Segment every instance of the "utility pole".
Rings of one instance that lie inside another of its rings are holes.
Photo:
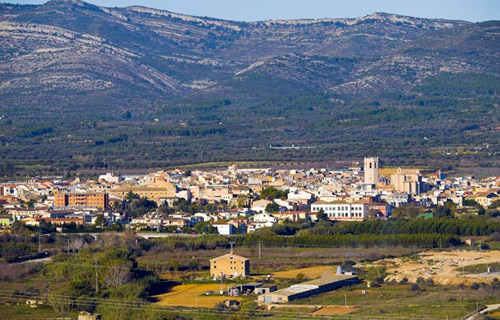
[[[259,238],[258,247],[259,260],[261,260],[261,241]]]
[[[221,272],[221,279],[220,292],[221,296],[223,293],[223,282],[224,274],[225,273]]]
[[[67,238],[67,251],[69,255],[70,252],[70,236],[68,233]]]
[[[347,294],[345,291],[345,306],[347,309]]]
[[[98,281],[98,273],[97,258],[95,258],[95,273],[96,289],[96,294],[97,296],[99,292]]]
[[[38,253],[42,252],[41,251],[41,226],[39,226],[38,242]]]

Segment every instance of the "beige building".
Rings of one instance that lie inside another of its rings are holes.
[[[241,277],[245,277],[249,276],[250,272],[250,260],[244,257],[235,254],[232,250],[230,253],[210,260],[210,274],[212,278],[230,277],[234,278]]]
[[[365,184],[370,184],[374,185],[378,183],[379,175],[379,161],[378,157],[372,157],[368,158],[364,158],[364,172]]]
[[[400,168],[398,168],[396,173],[391,175],[391,183],[396,191],[416,195],[420,194],[422,191],[422,178],[419,170],[404,170],[404,171]]]
[[[125,198],[130,191],[142,197],[159,203],[166,200],[166,199],[175,197],[177,190],[174,184],[167,182],[163,181],[159,181],[146,186],[123,186],[110,190],[109,193],[117,197],[121,198]]]
[[[499,195],[497,195],[492,189],[491,191],[481,192],[476,193],[471,196],[470,195],[467,199],[476,201],[478,203],[483,207],[487,207],[491,205],[494,200],[500,199]]]

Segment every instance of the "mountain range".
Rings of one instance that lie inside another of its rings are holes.
[[[78,148],[58,156],[72,163],[101,163],[103,158],[116,159],[125,146],[142,145],[145,136],[164,137],[155,142],[168,163],[176,162],[181,157],[183,163],[207,160],[298,158],[292,154],[275,156],[267,151],[261,154],[242,152],[218,157],[196,152],[200,146],[215,150],[211,143],[230,140],[228,148],[260,149],[259,144],[302,143],[320,148],[297,157],[318,160],[337,154],[349,158],[360,154],[346,152],[331,146],[343,143],[360,143],[360,138],[383,139],[383,135],[392,132],[403,141],[408,141],[411,132],[420,143],[424,136],[444,136],[425,144],[430,148],[488,143],[491,148],[498,147],[498,91],[500,87],[500,21],[474,22],[418,18],[385,13],[375,13],[364,17],[348,19],[278,20],[242,22],[192,16],[144,7],[107,8],[76,0],[52,0],[42,5],[0,4],[0,100],[3,117],[0,122],[1,155],[14,160],[13,152],[21,152],[32,161],[49,161],[39,149],[46,150],[54,140],[79,144]],[[382,117],[408,129],[403,133],[382,121]],[[386,150],[394,157],[405,158],[399,147]],[[414,112],[425,119],[425,125],[410,123],[416,119]],[[186,147],[177,140],[180,136],[189,144],[199,136],[195,144]],[[356,140],[344,133],[355,129]],[[127,139],[117,138],[107,139],[112,135],[127,135]],[[457,130],[454,141],[448,141],[453,130]],[[468,113],[461,121],[460,111]],[[96,130],[88,132],[89,123]]]
[[[3,101],[14,103],[36,102],[45,107],[65,107],[74,103],[73,97],[83,94],[94,104],[110,103],[108,98],[119,104],[135,97],[135,102],[174,96],[225,92],[252,95],[252,91],[244,92],[246,88],[253,88],[255,82],[272,83],[269,89],[280,94],[301,91],[329,91],[354,95],[365,95],[389,91],[410,90],[430,76],[445,72],[457,73],[474,72],[498,75],[500,56],[499,22],[471,23],[460,21],[425,19],[380,13],[354,19],[282,20],[248,23],[196,17],[142,7],[106,8],[75,0],[52,0],[43,5],[0,4],[0,93]]]

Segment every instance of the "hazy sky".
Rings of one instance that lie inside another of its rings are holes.
[[[359,17],[375,12],[384,12],[428,18],[437,18],[454,19],[471,21],[500,20],[500,0],[91,0],[87,2],[109,7],[120,6],[139,5],[172,11],[186,14],[242,21],[251,21],[275,19]],[[29,4],[37,4],[47,2],[36,0],[7,0],[6,2]]]

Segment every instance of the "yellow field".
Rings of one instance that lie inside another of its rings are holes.
[[[336,271],[336,266],[317,266],[313,267],[283,271],[273,273],[274,277],[279,278],[296,278],[297,275],[301,273],[305,275],[306,278],[310,279],[314,279],[322,277],[324,275],[331,275],[329,276],[335,275]]]
[[[195,307],[203,307],[212,308],[218,303],[229,299],[242,300],[238,297],[218,296],[207,296],[203,295],[204,292],[211,291],[218,293],[220,290],[220,284],[184,284],[173,286],[167,293],[154,296],[152,297],[159,300],[156,304],[163,306],[172,306]],[[227,290],[227,285],[224,285],[224,290]]]

